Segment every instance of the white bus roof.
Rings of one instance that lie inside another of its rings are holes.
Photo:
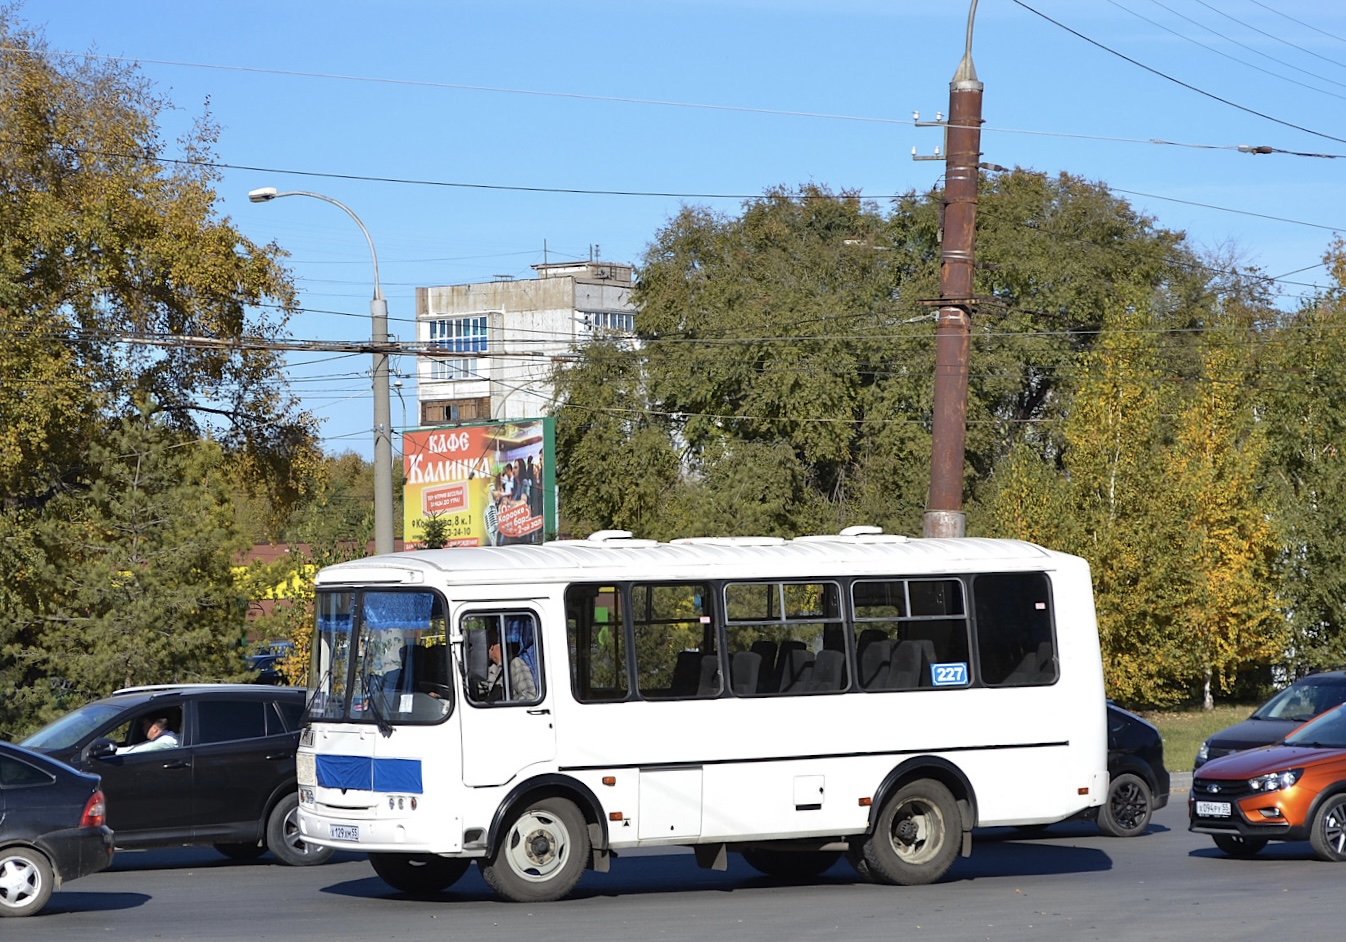
[[[974,538],[944,539],[914,539],[874,532],[874,528],[854,528],[841,534],[793,538],[749,537],[690,538],[666,543],[632,538],[623,531],[603,531],[586,540],[563,540],[545,544],[423,550],[376,556],[326,567],[318,573],[317,584],[419,584],[430,580],[449,583],[519,583],[635,579],[658,581],[676,579],[816,577],[830,573],[908,575],[950,572],[1055,568],[1070,557],[1024,541]]]

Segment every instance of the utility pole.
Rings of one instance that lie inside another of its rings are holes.
[[[968,18],[965,53],[951,82],[946,141],[940,291],[936,333],[936,360],[933,406],[931,474],[927,507],[923,519],[924,537],[964,537],[966,522],[962,506],[963,474],[965,451],[969,347],[973,307],[975,231],[982,115],[982,83],[977,80],[971,53],[973,26],[977,0],[972,0]]]

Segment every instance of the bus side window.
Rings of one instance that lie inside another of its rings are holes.
[[[743,582],[724,585],[726,624],[725,636],[731,675],[731,689],[735,696],[792,695],[839,692],[851,687],[839,586],[832,582]]]
[[[623,598],[620,586],[610,585],[573,584],[566,589],[565,600],[567,627],[567,640],[572,694],[578,702],[606,702],[626,699],[630,689],[628,678]]]
[[[709,611],[709,587],[704,584],[633,584],[630,592],[637,686],[641,698],[652,699],[714,698],[720,694],[722,687],[718,659],[716,633]]]
[[[981,678],[987,685],[1008,686],[1027,686],[1053,684],[1057,679],[1057,661],[1051,613],[1050,584],[1043,573],[977,575],[973,583],[978,651]]]
[[[541,694],[541,678],[537,626],[532,612],[475,613],[465,617],[463,623],[466,646],[466,679],[468,699],[475,704],[504,702],[515,703],[537,702]]]

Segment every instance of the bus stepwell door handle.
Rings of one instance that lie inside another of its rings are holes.
[[[538,708],[536,709],[528,709],[527,712],[530,715],[549,715],[551,711],[547,708]]]

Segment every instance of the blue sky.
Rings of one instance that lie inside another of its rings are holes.
[[[230,1],[26,0],[18,17],[43,31],[52,50],[129,58],[175,107],[161,119],[165,139],[174,139],[208,106],[221,128],[217,157],[225,165],[221,208],[248,237],[287,248],[306,310],[290,324],[298,340],[367,339],[372,270],[367,246],[355,225],[336,208],[308,198],[250,205],[246,192],[260,186],[319,191],[343,202],[361,217],[376,244],[393,336],[413,340],[414,287],[531,276],[534,263],[581,258],[637,262],[661,226],[686,203],[732,212],[767,187],[811,182],[858,190],[874,200],[935,185],[944,164],[910,159],[941,144],[939,130],[912,125],[947,109],[949,81],[963,53],[968,3],[943,0],[645,0],[636,3],[443,0]],[[1198,249],[1228,252],[1279,277],[1285,306],[1327,280],[1319,262],[1335,231],[1346,231],[1346,4],[1317,0],[979,0],[972,53],[984,92],[983,160],[1105,182],[1162,225],[1185,231]],[[321,420],[325,448],[372,454],[369,357],[323,354],[293,360],[294,389]],[[411,375],[393,405],[394,425],[415,425]],[[1238,153],[1240,143],[1343,158]],[[600,191],[667,195],[606,195],[536,190]]]

